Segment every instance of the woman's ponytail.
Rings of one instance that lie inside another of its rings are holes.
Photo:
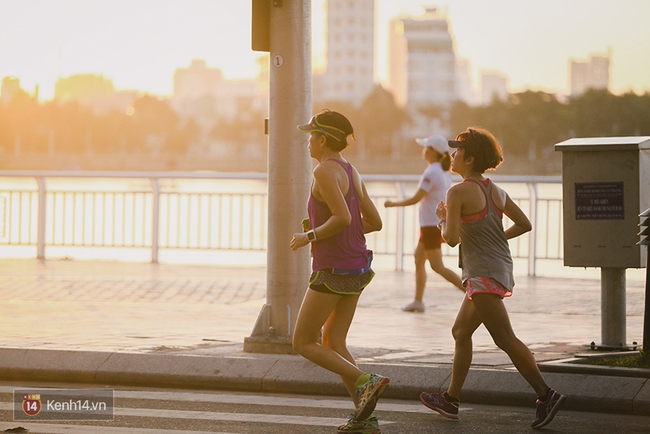
[[[446,152],[442,154],[441,155],[440,162],[442,166],[442,167],[445,171],[449,171],[451,167],[451,158],[450,153]]]

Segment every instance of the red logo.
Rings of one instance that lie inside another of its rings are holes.
[[[22,408],[24,413],[29,416],[35,416],[39,414],[41,410],[42,406],[40,398],[40,394],[23,394]]]

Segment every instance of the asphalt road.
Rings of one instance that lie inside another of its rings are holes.
[[[339,397],[265,394],[168,389],[112,388],[100,385],[46,384],[47,387],[82,389],[108,389],[114,391],[114,419],[110,421],[58,421],[14,420],[14,388],[38,388],[44,385],[2,382],[0,386],[0,431],[21,427],[29,429],[28,433],[71,434],[145,434],[258,433],[315,434],[335,433],[338,425],[344,422],[352,409],[350,401]],[[484,434],[531,433],[530,424],[534,416],[534,408],[479,405],[463,405],[461,409],[459,421],[449,420],[427,409],[417,401],[380,400],[375,414],[379,418],[382,434],[433,433],[479,433]],[[606,433],[647,434],[650,430],[650,417],[586,412],[560,411],[553,422],[541,431],[548,433],[564,433],[579,434]]]

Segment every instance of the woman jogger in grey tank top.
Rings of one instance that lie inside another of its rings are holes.
[[[530,350],[514,333],[502,298],[511,296],[514,287],[513,264],[507,240],[531,231],[531,223],[523,212],[502,189],[483,176],[486,170],[496,168],[503,160],[501,147],[492,134],[485,130],[477,128],[470,128],[448,143],[455,151],[452,155],[452,170],[462,176],[465,181],[450,188],[447,193],[446,201],[439,204],[436,211],[444,239],[452,247],[460,243],[461,250],[462,278],[466,293],[452,328],[455,346],[451,380],[447,391],[438,394],[422,393],[421,400],[426,406],[451,419],[458,419],[458,412],[460,393],[469,370],[472,358],[472,335],[480,325],[484,324],[497,346],[506,352],[517,369],[534,390],[538,398],[536,402],[536,416],[531,428],[540,428],[550,423],[565,398],[547,385]],[[502,221],[504,213],[514,224],[504,231]]]

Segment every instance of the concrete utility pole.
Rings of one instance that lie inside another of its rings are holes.
[[[267,272],[267,300],[261,311],[251,335],[244,342],[244,352],[292,353],[291,338],[298,311],[307,285],[310,272],[309,247],[294,251],[288,248],[292,235],[301,230],[301,220],[306,217],[306,205],[311,181],[311,160],[308,152],[306,135],[298,132],[296,126],[306,122],[311,115],[311,0],[253,0],[253,50],[270,52],[270,91],[268,131],[269,137],[268,162],[268,229]],[[269,30],[265,29],[265,15],[268,16]],[[268,41],[263,40],[267,30]]]

